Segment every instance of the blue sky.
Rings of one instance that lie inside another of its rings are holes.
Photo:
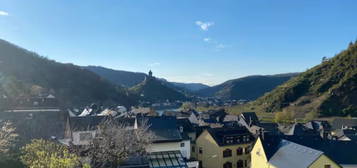
[[[357,0],[301,0],[297,1],[275,0],[122,0],[0,0],[0,38],[4,39],[54,60],[66,63],[70,62],[79,65],[98,65],[115,69],[142,72],[152,69],[155,76],[163,77],[171,81],[186,82],[200,82],[213,85],[229,79],[258,74],[273,74],[291,72],[300,72],[320,63],[323,56],[331,57],[347,47],[348,43],[357,39]]]

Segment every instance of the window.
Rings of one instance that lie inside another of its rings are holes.
[[[87,132],[88,133],[80,133],[79,136],[80,141],[85,141],[93,139],[92,138],[92,134]]]
[[[243,148],[239,147],[237,150],[237,155],[242,155],[243,153]]]
[[[223,164],[223,168],[232,168],[232,163],[230,162],[225,162],[227,163]]]
[[[243,160],[239,160],[237,163],[237,168],[243,168]]]
[[[251,150],[251,147],[249,146],[245,148],[245,154],[249,154]]]
[[[247,167],[248,167],[247,160],[244,160],[244,166]]]
[[[325,165],[324,168],[331,168],[331,165]]]
[[[181,147],[185,147],[185,143],[181,143],[180,145]]]
[[[203,151],[202,147],[199,147],[199,153],[202,154],[203,152]]]
[[[237,139],[237,143],[241,143],[241,137],[238,137]]]
[[[184,129],[183,126],[180,126],[179,128],[181,133],[183,133]]]
[[[226,144],[230,144],[234,143],[234,137],[225,137],[225,142]]]
[[[192,146],[191,149],[191,151],[195,152],[195,146]]]
[[[223,151],[223,157],[231,157],[232,155],[232,150],[228,149],[227,149]]]

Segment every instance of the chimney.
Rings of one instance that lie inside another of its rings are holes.
[[[259,136],[263,141],[264,139],[264,132],[262,128],[260,128],[259,131]]]
[[[137,117],[135,117],[134,128],[134,129],[138,129]]]

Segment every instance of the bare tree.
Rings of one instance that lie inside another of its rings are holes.
[[[0,154],[6,154],[10,151],[12,147],[14,147],[18,136],[19,135],[15,133],[15,128],[12,124],[11,122],[7,121],[0,121]]]
[[[139,156],[145,156],[147,147],[151,144],[154,136],[149,130],[149,126],[146,120],[142,120],[142,121],[138,123],[135,120],[135,126],[129,125],[127,123],[119,122],[112,117],[108,117],[107,119],[98,126],[96,137],[92,140],[91,144],[87,148],[88,156],[93,167],[117,167],[123,161],[132,156],[138,157]]]

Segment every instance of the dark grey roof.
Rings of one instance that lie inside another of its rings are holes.
[[[280,136],[276,136],[267,134],[263,136],[262,135],[261,139],[265,154],[266,154],[267,160],[271,160],[270,159],[275,153],[279,148],[279,145],[281,141],[282,140]]]
[[[340,141],[323,139],[319,136],[284,136],[284,139],[294,142],[298,144],[302,145],[318,150],[323,151],[326,155],[339,164],[357,164],[357,158],[356,160],[357,152],[357,142],[353,141]]]
[[[343,127],[341,126],[353,127],[357,127],[357,118],[351,119],[337,118],[335,119],[334,119],[332,123],[332,127],[334,130],[336,129],[340,129]]]
[[[174,117],[164,117],[160,116],[162,117],[146,117],[144,118],[148,119],[149,129],[151,131],[155,134],[154,143],[163,142],[171,142],[180,141],[183,139],[178,129],[177,119]]]
[[[251,120],[251,124],[256,125],[259,123],[259,120],[255,112],[243,112],[241,115],[247,123],[248,124],[249,124]]]
[[[319,133],[312,129],[310,129],[304,126],[303,124],[299,123],[295,123],[295,125],[294,123],[288,133],[285,134],[288,135],[315,135],[319,134]]]
[[[305,126],[306,127],[310,129],[312,129],[316,131],[319,131],[323,129],[325,130],[329,130],[331,129],[331,125],[326,121],[320,120],[315,120],[308,122],[304,124]]]
[[[264,129],[265,132],[275,133],[279,133],[278,124],[276,123],[260,123],[256,126],[258,126]]]
[[[184,132],[195,132],[194,127],[190,121],[186,118],[182,119],[178,119],[177,122],[177,123],[179,127],[182,126],[184,130]]]
[[[84,116],[82,117],[71,117],[70,120],[70,126],[72,131],[80,131],[93,130],[97,129],[97,126],[106,119],[106,116]]]
[[[65,126],[68,117],[67,113],[60,110],[51,110],[47,111],[42,109],[37,111],[34,109],[30,109],[30,111],[23,109],[22,111],[12,112],[0,112],[0,120],[8,120],[12,122],[16,128],[16,130],[20,137],[26,139],[26,140],[31,139],[39,138],[48,139],[54,136],[58,138],[64,138]]]
[[[254,138],[250,132],[244,127],[237,127],[235,128],[208,128],[207,130],[219,146],[231,145],[242,144],[248,143],[254,141]],[[228,137],[232,137],[233,142],[229,143],[227,143],[227,138],[230,138]],[[244,141],[244,136],[245,136],[249,139],[248,141]]]
[[[101,123],[106,120],[108,116],[85,116],[81,117],[71,117],[70,120],[70,126],[72,131],[78,131],[93,130],[97,129],[97,126]],[[135,121],[135,118],[119,118],[119,117],[114,119],[121,124],[126,124],[129,126],[133,126]]]
[[[357,143],[357,130],[355,129],[340,129],[336,131],[334,136],[336,136],[338,138],[345,136],[352,140],[352,141],[356,141]]]

